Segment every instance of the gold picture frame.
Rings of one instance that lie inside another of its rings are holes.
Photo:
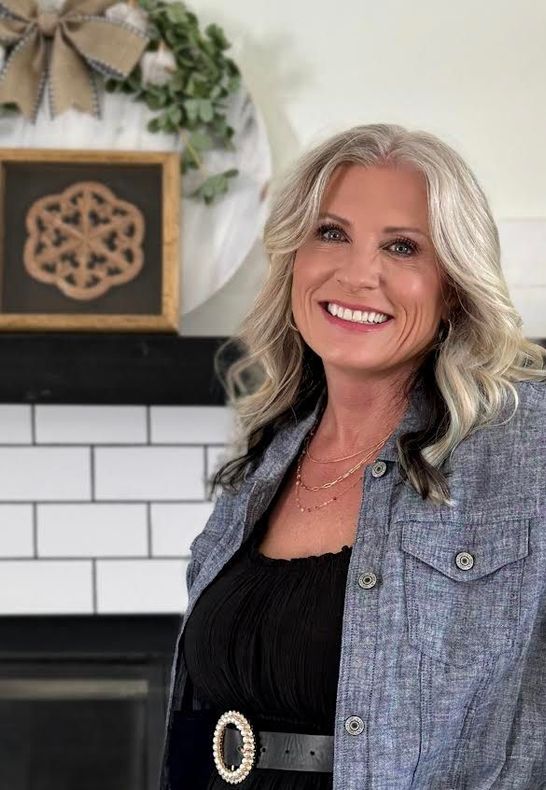
[[[180,216],[181,194],[180,154],[171,152],[3,148],[0,152],[0,331],[178,332],[180,292]]]

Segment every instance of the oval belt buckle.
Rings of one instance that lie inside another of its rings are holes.
[[[239,784],[246,778],[252,769],[256,752],[256,740],[250,722],[242,713],[231,709],[220,716],[216,725],[213,737],[213,757],[218,772],[225,781],[232,784]],[[243,739],[242,756],[242,763],[236,768],[232,765],[230,769],[225,763],[223,757],[223,740],[226,727],[229,723],[234,724],[239,731]]]

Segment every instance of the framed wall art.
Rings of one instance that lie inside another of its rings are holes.
[[[32,149],[4,149],[0,150],[0,331],[113,332],[178,332],[180,283],[180,155],[174,152]]]

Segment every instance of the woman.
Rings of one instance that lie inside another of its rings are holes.
[[[204,530],[194,539],[187,574],[189,599],[174,662],[161,788],[314,790],[497,789],[535,790],[546,785],[546,518],[545,499],[546,351],[524,338],[521,319],[512,304],[501,268],[497,230],[484,194],[460,156],[433,135],[389,124],[359,126],[328,140],[303,157],[276,196],[264,237],[271,264],[266,282],[237,336],[247,353],[227,369],[226,386],[240,423],[240,454],[219,469],[212,484],[223,487]]]

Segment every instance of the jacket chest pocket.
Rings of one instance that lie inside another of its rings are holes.
[[[520,598],[525,558],[528,554],[530,518],[497,516],[462,522],[407,521],[402,524],[401,547],[404,553],[404,587],[409,641],[428,655],[457,666],[486,662],[514,647],[520,616]]]

